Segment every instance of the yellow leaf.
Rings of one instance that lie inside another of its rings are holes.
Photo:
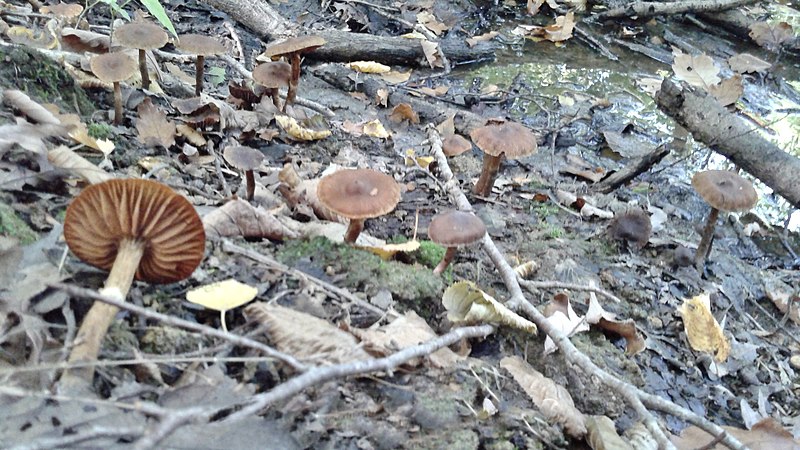
[[[188,301],[217,311],[226,311],[243,305],[253,300],[258,293],[257,288],[241,283],[234,279],[230,279],[223,281],[214,283],[207,285],[188,291],[186,297]]]
[[[460,281],[447,288],[443,295],[442,302],[448,312],[448,319],[455,323],[473,323],[480,322],[497,323],[510,326],[534,334],[538,332],[535,324],[521,317],[481,290],[471,281]]]
[[[385,81],[392,84],[397,84],[407,82],[411,75],[412,69],[407,72],[400,72],[392,71],[381,75],[384,80]]]
[[[323,139],[331,135],[331,130],[314,130],[301,126],[296,119],[285,115],[276,115],[275,120],[282,129],[294,139],[304,141],[318,140]]]
[[[417,32],[414,32],[410,33],[404,34],[400,36],[401,38],[412,39],[426,40],[427,38],[421,33]]]
[[[105,139],[98,140],[89,136],[88,132],[85,126],[79,126],[69,132],[69,136],[75,141],[88,147],[101,152],[107,157],[115,148],[115,145],[112,141]]]
[[[415,156],[415,151],[412,149],[408,149],[404,160],[406,165],[410,167],[412,166],[419,165],[422,169],[427,169],[430,164],[434,161],[434,158],[430,156]]]
[[[710,308],[710,299],[708,294],[702,294],[687,300],[677,309],[682,318],[689,343],[693,350],[714,353],[716,362],[724,362],[730,354],[731,346],[716,318],[712,314]]]
[[[372,61],[358,61],[347,64],[348,67],[359,72],[364,73],[386,73],[391,71],[391,67]]]
[[[413,240],[402,243],[394,244],[386,244],[379,246],[359,246],[357,247],[371,252],[379,256],[384,260],[388,260],[389,259],[399,252],[407,253],[415,251],[420,247],[419,241]]]
[[[379,138],[387,138],[390,136],[382,124],[378,119],[373,120],[364,124],[363,131],[367,136]]]

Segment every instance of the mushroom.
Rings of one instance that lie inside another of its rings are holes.
[[[515,122],[506,121],[501,123],[491,123],[473,130],[470,134],[471,139],[484,153],[483,168],[479,179],[474,188],[474,194],[484,196],[490,195],[495,178],[501,164],[503,156],[509,159],[517,159],[535,153],[537,149],[537,141],[535,136],[529,129]]]
[[[84,10],[84,6],[73,3],[65,3],[61,2],[54,5],[44,6],[39,9],[42,14],[51,14],[58,18],[63,20],[63,22],[71,24],[76,22],[78,18]]]
[[[467,139],[462,136],[457,134],[453,134],[442,140],[442,149],[444,154],[449,157],[452,156],[456,156],[471,150],[472,144]]]
[[[196,87],[195,92],[198,97],[201,94],[203,86],[204,60],[205,56],[212,56],[222,54],[226,50],[224,46],[219,40],[206,36],[198,34],[184,34],[179,37],[177,47],[184,51],[197,55],[196,64]]]
[[[129,48],[138,49],[138,60],[142,81],[142,89],[149,89],[150,83],[146,60],[146,51],[158,49],[166,45],[168,38],[167,33],[159,26],[151,23],[140,21],[135,21],[123,25],[114,30],[113,36],[116,41],[123,46]]]
[[[183,197],[161,183],[138,179],[114,179],[88,187],[68,206],[64,222],[64,236],[68,246],[78,258],[91,265],[110,272],[102,292],[125,299],[134,278],[152,283],[171,283],[188,277],[202,260],[205,246],[205,235],[203,225],[193,206]],[[100,302],[95,302],[82,322],[69,358],[69,363],[96,359],[103,339],[119,308]],[[93,368],[72,378],[90,380]]]
[[[363,229],[365,219],[377,217],[391,212],[396,206],[400,199],[400,187],[392,177],[371,169],[343,169],[322,178],[317,187],[317,197],[324,206],[340,216],[350,219],[348,227],[344,237],[345,242],[354,243]]]
[[[127,54],[119,52],[114,53],[107,53],[95,56],[90,59],[90,67],[94,75],[103,82],[109,83],[113,83],[114,95],[115,114],[113,123],[118,126],[122,121],[122,100],[120,82],[127,79],[135,73],[136,69],[136,61]]]
[[[635,246],[639,249],[643,248],[649,241],[652,230],[652,226],[650,216],[644,211],[640,209],[632,209],[615,215],[613,220],[609,224],[607,230],[608,235],[611,239],[623,241],[628,245]]]
[[[284,41],[268,46],[258,58],[275,58],[283,56],[290,62],[292,70],[286,100],[284,104],[284,111],[286,106],[294,102],[296,95],[296,91],[300,76],[301,54],[313,51],[326,43],[322,37],[313,35],[299,36],[301,37],[290,38]]]
[[[692,179],[692,186],[711,207],[694,260],[695,266],[701,274],[706,260],[710,253],[713,240],[714,230],[720,211],[733,212],[750,210],[757,202],[758,196],[751,182],[734,172],[723,170],[709,170],[696,173]]]
[[[259,85],[264,87],[269,93],[276,108],[280,109],[279,88],[289,86],[291,77],[292,69],[290,64],[280,61],[261,63],[253,69],[252,76],[254,81]]]
[[[223,155],[224,159],[231,165],[237,169],[245,171],[246,185],[246,197],[248,201],[252,201],[254,194],[255,187],[254,170],[262,165],[265,156],[258,150],[244,146],[229,146],[224,150]]]
[[[433,270],[433,274],[440,274],[444,272],[454,257],[459,246],[471,245],[481,240],[486,233],[486,228],[482,220],[470,212],[455,210],[451,210],[434,216],[428,228],[428,236],[431,241],[446,247],[445,253],[441,261]]]

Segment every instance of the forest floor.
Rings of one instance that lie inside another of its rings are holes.
[[[452,265],[440,276],[431,273],[445,250],[426,239],[432,216],[457,206],[463,192],[503,258],[512,266],[528,265],[520,280],[528,300],[541,311],[575,308],[562,332],[576,331],[570,341],[603,372],[718,424],[748,431],[735,435],[755,448],[797,448],[800,354],[797,308],[800,237],[755,214],[722,214],[704,273],[682,259],[697,246],[709,208],[689,182],[697,166],[730,167],[669,123],[666,131],[633,122],[628,113],[642,106],[587,94],[580,86],[551,95],[513,76],[510,85],[500,87],[468,74],[469,65],[444,75],[442,68],[392,66],[389,76],[360,73],[341,63],[305,59],[298,96],[315,104],[291,110],[309,135],[329,129],[331,135],[307,141],[272,120],[280,113],[246,97],[250,80],[224,59],[208,58],[205,96],[193,101],[194,64],[170,45],[153,55],[164,75],[149,92],[123,83],[124,121],[111,126],[112,94],[97,83],[84,90],[72,82],[76,70],[88,71],[85,51],[55,50],[47,44],[46,18],[13,1],[0,4],[0,16],[10,24],[46,31],[35,39],[12,39],[8,28],[0,52],[0,89],[22,89],[38,104],[52,103],[87,125],[89,135],[114,142],[114,150],[73,147],[110,177],[157,179],[186,197],[202,216],[208,238],[204,260],[188,279],[164,286],[135,281],[126,300],[155,312],[206,326],[198,332],[132,312],[121,312],[105,339],[91,386],[79,396],[59,388],[58,379],[80,323],[93,301],[86,292],[102,287],[106,275],[67,252],[62,233],[66,207],[88,184],[76,173],[47,160],[48,150],[76,144],[67,136],[49,136],[42,126],[23,128],[25,112],[5,101],[0,116],[0,443],[5,449],[66,447],[450,449],[595,448],[615,442],[598,424],[608,417],[632,448],[657,448],[652,438],[642,437],[641,418],[623,395],[560,351],[544,354],[545,336],[499,325],[486,337],[464,340],[431,356],[350,377],[334,376],[289,392],[302,371],[209,329],[259,340],[311,366],[352,363],[352,352],[379,358],[457,328],[441,299],[465,279],[502,303],[513,294],[497,263],[480,244],[460,249]],[[345,27],[374,34],[399,35],[419,19],[451,41],[495,31],[492,48],[524,45],[511,32],[511,23],[551,24],[558,14],[547,8],[531,19],[522,5],[475,5],[469,2],[393,2],[376,1],[291,2],[275,5],[281,15],[309,31]],[[284,196],[287,165],[304,180],[315,180],[332,166],[372,168],[391,175],[401,186],[402,200],[391,213],[367,221],[360,243],[374,246],[419,241],[419,249],[394,252],[385,260],[369,249],[342,243],[344,225],[316,217],[314,198]],[[482,152],[476,148],[446,159],[437,152],[441,137],[457,132],[469,136],[470,117],[514,119],[537,133],[539,152],[502,165],[491,196],[475,196],[471,190],[482,169]],[[235,59],[249,69],[264,46],[254,34],[222,13],[197,2],[163,3],[178,32],[219,36]],[[222,313],[186,301],[187,291],[230,278],[257,288],[256,303]],[[591,186],[661,144],[671,148],[667,156],[621,187],[602,194]],[[247,145],[263,153],[253,201],[245,202],[244,176],[221,157],[231,145]],[[779,65],[766,74],[745,74],[744,109],[754,118],[758,98],[785,93]],[[614,216],[644,210],[653,230],[640,244],[614,239]],[[630,40],[649,44],[664,31],[693,25],[656,17]],[[687,326],[687,300],[708,294],[710,314],[701,328]],[[693,31],[697,47],[742,48],[737,39]],[[650,406],[668,434],[680,435],[692,422]],[[94,31],[108,34],[108,8],[97,5],[84,16]],[[224,420],[270,391],[279,397],[266,408]],[[590,304],[599,305],[617,318],[588,326]],[[643,55],[613,45],[622,65],[636,66]],[[679,448],[699,448],[715,438],[703,434],[675,442]],[[581,42],[570,38],[558,52],[567,64]],[[591,29],[612,33],[641,25],[632,21]],[[275,319],[274,304],[304,315]],[[694,349],[694,339],[713,340],[708,352]],[[762,61],[775,55],[746,43]],[[365,125],[376,119],[386,129],[384,136]],[[412,114],[398,108],[398,99],[410,99]],[[72,75],[45,56],[73,66]],[[714,359],[726,345],[727,358]],[[778,206],[774,195],[761,200]],[[452,169],[455,184],[443,178]]]

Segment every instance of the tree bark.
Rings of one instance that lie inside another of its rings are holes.
[[[756,129],[720,105],[711,95],[697,91],[684,84],[680,86],[666,78],[655,98],[659,108],[692,133],[696,140],[703,142],[716,152],[728,158],[734,163],[763,182],[796,207],[800,208],[800,185],[797,180],[800,169],[800,158],[795,157],[760,136]]]
[[[749,4],[757,3],[760,0],[684,0],[672,2],[656,2],[642,1],[630,3],[626,5],[610,9],[595,16],[598,20],[606,20],[614,18],[628,17],[629,18],[635,16],[639,19],[665,15],[671,15],[685,13],[695,13],[728,10]]]

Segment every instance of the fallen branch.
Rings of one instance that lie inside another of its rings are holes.
[[[653,415],[645,406],[643,398],[651,400],[653,396],[642,391],[630,384],[603,370],[593,363],[589,357],[582,353],[572,344],[567,335],[556,328],[524,297],[513,268],[509,265],[487,233],[482,240],[483,248],[495,265],[505,283],[510,295],[506,303],[510,308],[522,310],[537,326],[541,330],[551,338],[567,360],[583,369],[585,373],[596,378],[611,389],[620,394],[636,412],[648,430],[657,442],[660,449],[675,449]],[[431,152],[438,164],[438,168],[452,202],[461,210],[472,210],[471,204],[458,185],[441,147],[441,140],[434,127],[429,127],[428,140],[431,146]],[[716,436],[722,435],[721,443],[732,449],[742,450],[746,448],[737,439],[720,427],[684,408],[669,402],[665,401],[657,405],[658,409],[679,416]]]
[[[661,145],[652,151],[646,154],[627,162],[624,168],[614,173],[592,186],[590,190],[603,193],[610,193],[622,185],[633,179],[640,174],[646,171],[651,167],[660,162],[664,157],[670,153],[669,147],[665,145]]]
[[[639,19],[649,18],[659,16],[687,13],[696,13],[721,11],[731,9],[750,4],[756,3],[760,0],[689,0],[687,1],[665,2],[635,2],[622,7],[614,8],[596,15],[595,18],[599,20],[606,20],[616,18],[626,17],[631,18],[635,16]]]

